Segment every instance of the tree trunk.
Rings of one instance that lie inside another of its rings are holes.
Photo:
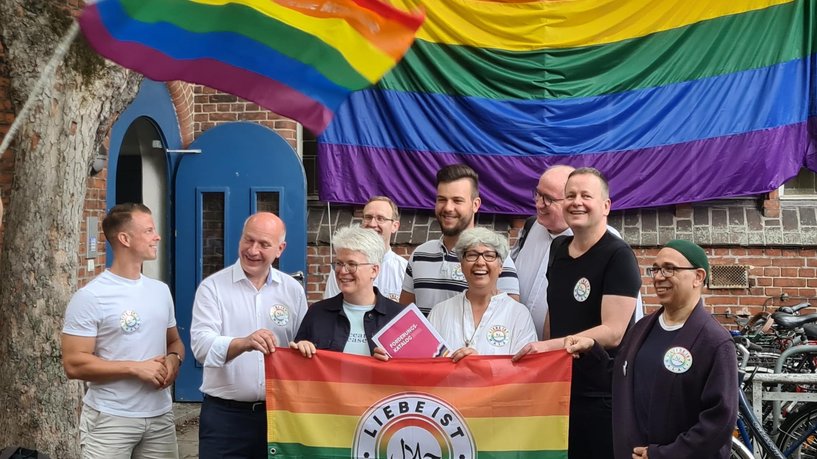
[[[115,117],[135,97],[139,76],[103,61],[91,52],[81,37],[76,38],[66,58],[42,93],[15,139],[15,176],[7,212],[3,252],[0,256],[0,447],[19,446],[37,450],[58,459],[79,457],[77,426],[83,392],[81,383],[67,380],[61,364],[60,335],[66,306],[77,285],[79,239],[89,162],[102,143]],[[51,0],[0,0],[0,37],[5,48],[14,107],[19,110],[72,20],[71,12]]]

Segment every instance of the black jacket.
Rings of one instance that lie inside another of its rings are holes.
[[[343,309],[343,297],[341,293],[333,297],[317,302],[310,306],[295,337],[295,342],[306,340],[311,342],[319,349],[342,352],[348,340],[350,331],[350,324]],[[377,332],[403,309],[402,305],[385,297],[375,287],[376,302],[373,310],[366,313],[364,317],[364,329],[371,353],[376,347],[371,337]]]

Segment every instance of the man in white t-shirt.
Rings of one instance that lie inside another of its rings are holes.
[[[178,452],[169,386],[175,381],[184,353],[184,347],[176,327],[173,301],[167,285],[141,274],[142,262],[157,258],[158,235],[149,209],[141,204],[120,204],[111,209],[102,223],[104,233],[112,248],[113,262],[110,268],[95,278],[73,296],[67,308],[62,335],[63,366],[69,379],[80,379],[89,382],[80,419],[80,444],[82,458],[178,458]]]
[[[391,236],[398,231],[400,225],[398,208],[392,200],[385,196],[373,196],[364,207],[361,226],[372,229],[382,237],[386,250],[378,275],[374,282],[374,286],[378,288],[380,294],[394,301],[398,301],[402,289],[403,279],[408,261],[391,250]],[[335,276],[330,273],[326,283],[324,299],[333,297],[341,293]]]
[[[286,248],[284,222],[272,212],[258,212],[246,220],[239,245],[239,260],[234,264],[204,279],[197,290],[193,307],[191,327],[191,347],[196,360],[204,366],[201,390],[205,395],[201,410],[199,432],[199,455],[200,459],[234,457],[258,458],[267,456],[264,355],[274,352],[276,346],[285,346],[293,340],[307,309],[306,296],[301,284],[288,275],[271,266]]]
[[[532,225],[525,225],[530,228],[521,234],[511,254],[516,266],[519,279],[520,293],[520,302],[529,308],[540,341],[548,338],[542,335],[548,310],[547,288],[548,284],[547,273],[551,244],[556,237],[573,235],[565,220],[563,206],[566,185],[568,177],[575,169],[565,165],[555,165],[547,169],[541,176],[532,193],[537,212]],[[635,321],[643,317],[643,304],[639,293],[635,313]],[[608,225],[608,231],[620,238],[619,232]]]

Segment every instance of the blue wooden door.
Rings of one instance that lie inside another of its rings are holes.
[[[190,349],[190,327],[193,301],[196,289],[203,278],[236,262],[243,223],[255,211],[272,211],[283,219],[287,228],[287,246],[276,267],[287,273],[306,272],[306,188],[303,168],[294,150],[284,139],[268,128],[250,123],[231,123],[208,130],[188,148],[202,152],[185,154],[179,162],[175,182],[175,295],[178,327],[186,348],[186,355],[175,388],[175,400],[180,401],[200,401],[201,367],[195,360]]]

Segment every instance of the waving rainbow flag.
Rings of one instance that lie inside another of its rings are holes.
[[[817,2],[813,0],[577,0],[550,1],[449,0],[392,0],[393,5],[410,9],[422,4],[428,16],[406,58],[375,87],[352,95],[319,141],[321,198],[333,202],[364,203],[371,195],[388,193],[402,207],[433,208],[435,173],[443,164],[467,162],[480,173],[483,211],[526,215],[533,211],[531,192],[543,170],[551,164],[593,165],[611,178],[612,204],[618,208],[654,206],[768,192],[797,174],[802,166],[817,172]]]
[[[514,364],[505,356],[472,356],[454,364],[448,359],[399,359],[383,362],[370,358],[322,350],[314,359],[307,359],[288,349],[279,349],[266,358],[266,379],[269,458],[347,458],[352,457],[376,459],[407,458],[472,458],[563,459],[567,457],[568,419],[572,360],[566,352],[555,352],[530,356]]]
[[[351,92],[365,88],[375,83],[399,61],[414,40],[414,36],[423,19],[422,15],[409,14],[375,0],[103,0],[86,7],[79,20],[82,30],[93,48],[105,57],[157,81],[181,80],[205,85],[245,98],[277,113],[293,118],[317,133],[323,131],[337,109]]]

